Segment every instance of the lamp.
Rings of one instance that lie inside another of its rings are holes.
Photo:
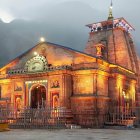
[[[40,40],[40,42],[45,42],[45,38],[43,37],[41,37]]]

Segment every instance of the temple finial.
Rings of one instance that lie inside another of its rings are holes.
[[[113,20],[114,16],[113,18],[113,12],[112,11],[113,5],[112,0],[111,1],[111,3],[109,9],[109,13],[108,20]]]

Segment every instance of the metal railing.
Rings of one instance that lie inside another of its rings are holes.
[[[67,109],[62,107],[60,108],[39,108],[35,109],[31,108],[26,108],[22,109],[19,111],[15,109],[0,109],[0,123],[8,123],[10,128],[44,128],[48,129],[61,128],[67,128],[68,125],[74,124],[79,125],[83,127],[98,128],[104,125],[136,125],[140,124],[140,112],[137,110],[140,110],[139,108],[128,108],[130,109],[124,108],[120,108],[123,110],[118,110],[118,108],[104,112],[104,110],[103,109],[93,110],[71,111],[71,109]]]
[[[131,108],[121,107],[121,109],[119,108],[115,108],[115,109],[110,111],[104,115],[105,124],[116,125],[129,125],[133,126],[135,125],[139,125],[140,121],[140,111],[139,113],[140,108]]]
[[[14,110],[16,109],[8,110],[7,109],[3,110],[1,108],[0,113],[0,123],[8,123],[10,128],[51,128],[49,129],[58,128],[65,128],[68,121],[68,116],[70,115],[70,111],[64,108],[56,108],[58,109],[52,108],[42,108],[34,109],[30,108],[27,108],[23,109],[19,110],[21,111]]]

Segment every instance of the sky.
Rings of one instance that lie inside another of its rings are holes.
[[[78,50],[83,51],[86,45],[88,38],[88,34],[90,30],[84,26],[87,24],[100,21],[106,20],[108,16],[108,12],[110,3],[110,0],[0,0],[0,33],[0,66],[2,66],[12,59],[23,53],[38,43],[41,36],[44,36],[48,42],[56,43],[62,45]],[[136,30],[132,33],[135,44],[139,54],[140,54],[140,47],[139,49],[140,43],[139,39],[140,31],[140,20],[139,16],[140,10],[139,6],[140,4],[140,0],[113,0],[113,16],[116,18],[120,17],[124,17]]]

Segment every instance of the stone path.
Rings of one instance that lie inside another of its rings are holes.
[[[102,129],[75,129],[57,130],[23,130],[19,129],[17,130],[13,129],[13,130],[5,132],[0,132],[0,140],[140,140],[140,129],[132,130],[120,130]]]

